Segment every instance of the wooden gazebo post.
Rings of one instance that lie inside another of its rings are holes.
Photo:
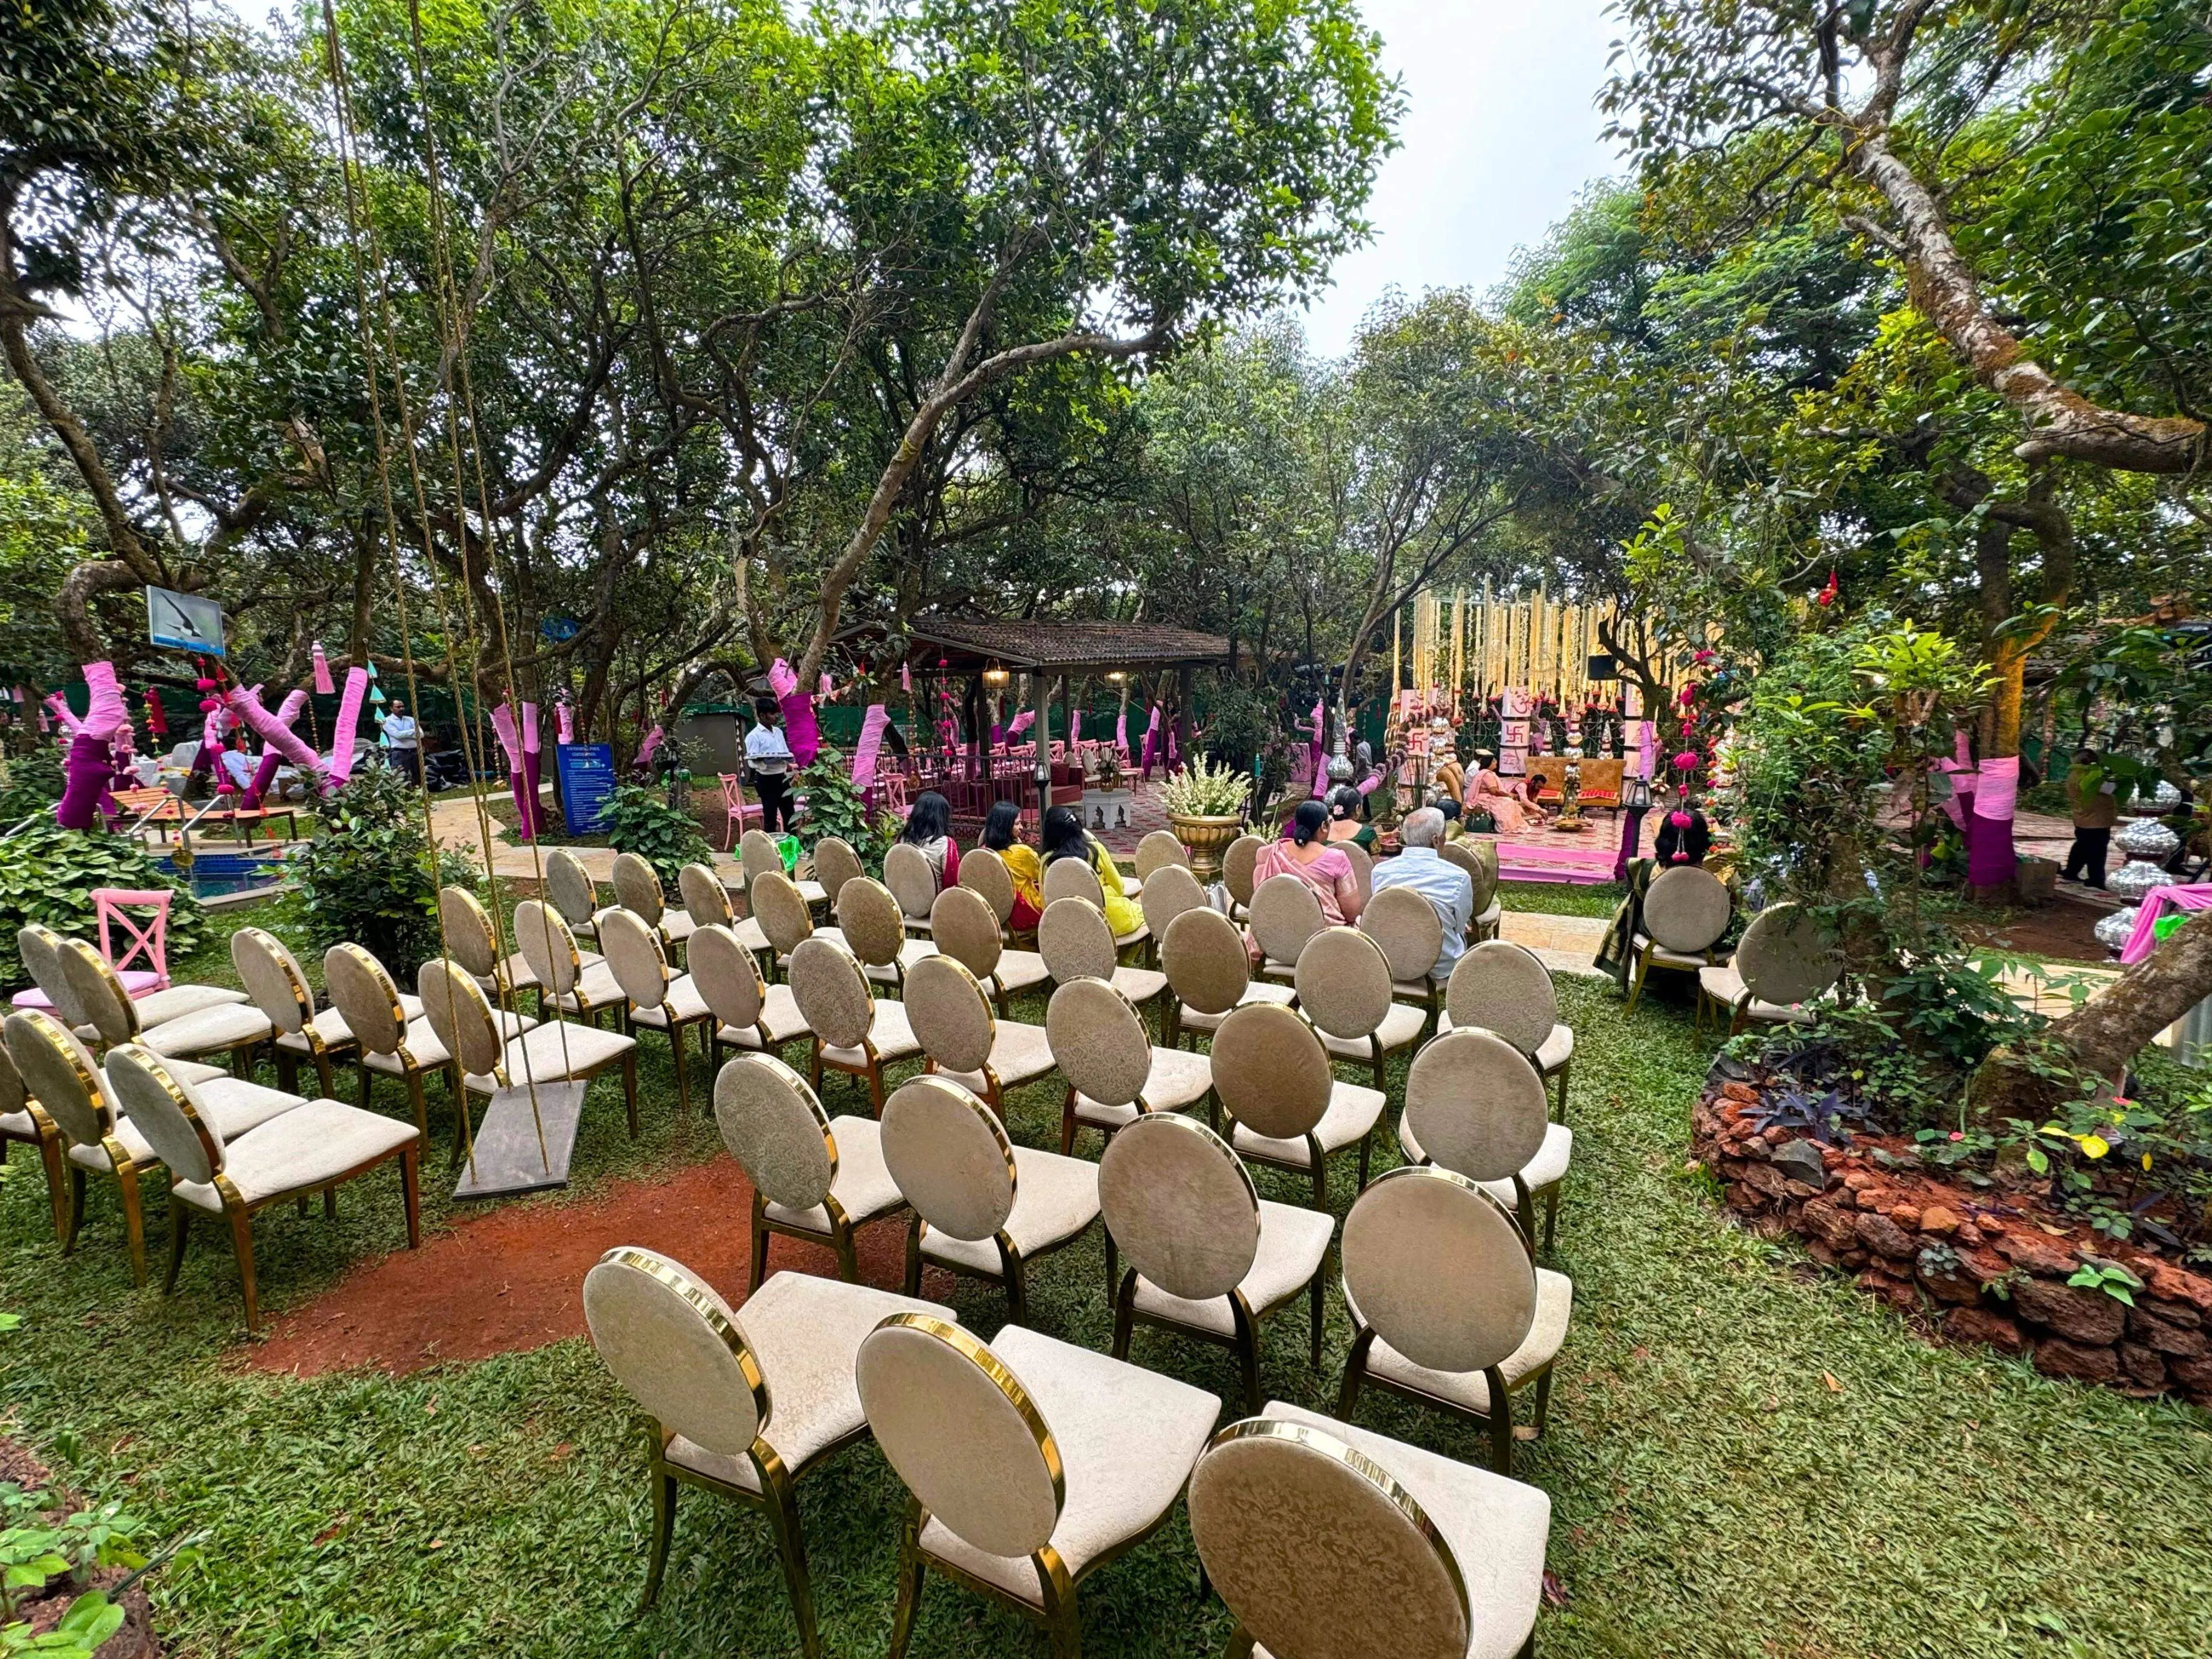
[[[1035,720],[1034,726],[1036,757],[1035,773],[1037,788],[1037,811],[1040,826],[1044,814],[1051,804],[1051,768],[1049,735],[1051,676],[1040,666],[1033,674],[1031,693],[1034,702]]]

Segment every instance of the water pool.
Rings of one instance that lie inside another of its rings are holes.
[[[241,853],[211,853],[195,850],[189,871],[179,869],[173,856],[165,856],[156,860],[157,867],[184,884],[195,898],[206,899],[273,889],[282,878],[282,860],[273,855]]]

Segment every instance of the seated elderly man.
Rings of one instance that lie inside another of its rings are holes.
[[[1411,813],[1400,826],[1402,851],[1397,857],[1377,862],[1371,877],[1376,891],[1393,886],[1409,887],[1428,900],[1441,919],[1443,933],[1442,949],[1430,976],[1438,982],[1445,981],[1466,948],[1467,934],[1474,917],[1473,880],[1466,871],[1440,857],[1437,849],[1445,838],[1446,820],[1442,811],[1428,806]]]

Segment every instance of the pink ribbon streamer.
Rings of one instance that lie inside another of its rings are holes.
[[[329,789],[342,787],[349,779],[355,758],[356,729],[369,681],[364,668],[356,667],[348,671],[333,738],[333,744],[328,770]]]
[[[1079,708],[1071,713],[1070,727],[1067,740],[1068,745],[1072,748],[1079,741],[1083,715],[1082,711]]]
[[[264,746],[247,793],[246,805],[258,807],[273,783],[283,757],[275,746],[264,741]],[[296,689],[287,695],[273,719],[288,732],[306,706],[308,693]],[[256,708],[259,707],[259,687],[245,695],[252,698]]]
[[[319,695],[327,696],[333,695],[336,690],[328,661],[322,644],[318,641],[312,647],[314,691]]]
[[[2140,904],[2134,929],[2119,957],[2124,965],[2132,965],[2148,957],[2156,946],[2155,926],[2167,913],[2189,913],[2212,907],[2212,883],[2172,885],[2152,890]]]
[[[1035,721],[1034,710],[1024,709],[1016,715],[1006,733],[1006,740],[1011,743],[1019,738]]]
[[[559,745],[565,746],[574,743],[574,713],[572,706],[565,701],[556,704],[556,741]]]
[[[874,703],[867,708],[852,763],[852,780],[856,788],[865,791],[872,786],[876,777],[880,750],[890,719],[886,704]]]

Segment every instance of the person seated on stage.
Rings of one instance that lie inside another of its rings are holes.
[[[1527,829],[1535,816],[1518,787],[1509,787],[1494,769],[1497,756],[1490,750],[1478,750],[1474,757],[1477,769],[1462,798],[1463,807],[1469,814],[1478,811],[1487,812],[1494,821],[1498,833],[1510,835]]]
[[[1069,806],[1053,806],[1045,812],[1040,827],[1045,866],[1066,858],[1078,858],[1091,865],[1098,879],[1105,902],[1105,915],[1110,931],[1117,939],[1137,931],[1145,924],[1139,905],[1122,892],[1121,874],[1108,848],[1085,832],[1079,815]]]
[[[957,882],[958,872],[958,850],[950,834],[950,805],[945,797],[934,790],[923,792],[915,798],[899,840],[919,847],[932,866],[940,891]]]
[[[1438,795],[1457,805],[1462,801],[1466,789],[1466,776],[1464,769],[1455,751],[1446,749],[1442,763],[1437,768],[1433,779],[1433,786]]]
[[[1001,799],[992,805],[981,835],[981,846],[998,854],[1006,868],[1014,890],[1014,903],[1006,925],[1016,933],[1034,933],[1042,911],[1042,864],[1036,851],[1020,840],[1019,830],[1022,809],[1017,801]]]
[[[1686,786],[1680,788],[1679,805],[1667,816],[1657,834],[1654,849],[1661,869],[1681,866],[1701,866],[1710,849],[1711,834],[1707,821]]]
[[[1447,821],[1443,811],[1431,806],[1412,812],[1399,827],[1402,849],[1398,856],[1377,862],[1372,877],[1375,890],[1404,885],[1419,893],[1437,912],[1442,924],[1443,939],[1438,958],[1430,972],[1433,981],[1443,983],[1466,949],[1466,936],[1474,917],[1473,880],[1466,870],[1441,858],[1437,849],[1444,840]]]
[[[1275,875],[1292,875],[1306,884],[1316,895],[1325,922],[1332,927],[1355,922],[1363,906],[1360,888],[1349,858],[1332,842],[1328,831],[1346,819],[1330,816],[1341,810],[1333,799],[1329,805],[1311,799],[1298,806],[1289,824],[1289,836],[1263,847],[1255,860],[1253,880],[1255,886]],[[1347,788],[1336,793],[1356,793]]]
[[[1371,853],[1377,835],[1371,823],[1361,819],[1366,799],[1358,789],[1346,783],[1334,787],[1327,797],[1328,817],[1326,837],[1330,843],[1350,842]]]

